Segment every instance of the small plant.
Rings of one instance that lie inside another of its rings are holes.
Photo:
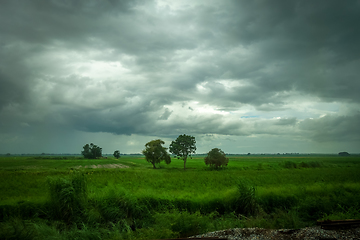
[[[210,167],[217,169],[220,167],[226,167],[228,164],[229,160],[230,159],[226,158],[226,155],[221,149],[215,148],[209,152],[207,156],[204,160],[206,165],[210,165]]]

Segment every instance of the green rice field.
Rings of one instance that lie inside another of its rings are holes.
[[[341,219],[360,218],[360,156],[314,155],[270,155],[230,156],[228,167],[218,170],[211,169],[204,164],[204,156],[196,156],[188,160],[186,170],[183,169],[183,160],[173,159],[170,165],[161,163],[156,170],[140,155],[125,155],[118,159],[113,158],[88,160],[78,157],[42,157],[7,156],[0,157],[0,239],[155,239],[185,237],[206,232],[237,227],[286,228],[298,228],[315,225],[317,220],[326,219]]]

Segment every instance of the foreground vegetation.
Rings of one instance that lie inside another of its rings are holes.
[[[172,165],[159,164],[156,169],[149,165],[142,156],[101,159],[35,157],[0,157],[0,239],[153,239],[183,237],[210,231],[236,227],[297,228],[314,225],[317,219],[335,219],[360,218],[360,156],[298,156],[231,156],[227,167],[218,171],[212,170],[205,166],[204,157],[195,157],[187,162],[187,170],[183,169],[183,160],[172,159]],[[100,164],[122,164],[131,167],[114,169],[94,168],[78,168],[78,166],[97,165]]]

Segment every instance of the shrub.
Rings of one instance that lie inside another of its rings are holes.
[[[226,167],[228,164],[229,160],[230,159],[226,158],[226,155],[221,149],[215,148],[210,151],[209,152],[207,156],[204,160],[206,165],[210,165],[210,167],[217,169],[220,167]]]

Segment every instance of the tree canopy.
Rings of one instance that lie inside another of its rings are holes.
[[[100,146],[95,145],[92,143],[91,142],[89,146],[89,144],[84,145],[83,148],[84,149],[81,153],[85,158],[90,159],[94,159],[102,156],[102,148],[98,147]]]
[[[153,165],[153,168],[156,168],[156,164],[160,163],[161,161],[165,161],[166,164],[170,164],[171,160],[170,156],[166,150],[168,149],[162,146],[162,145],[166,143],[160,139],[156,139],[158,140],[153,140],[145,144],[145,148],[142,152],[145,156],[146,160]]]
[[[187,158],[189,155],[191,158],[191,154],[195,153],[196,149],[196,145],[195,137],[188,135],[182,134],[184,135],[179,135],[177,139],[176,140],[171,142],[169,149],[169,151],[175,155],[179,158],[183,159],[184,163],[184,169],[186,168],[186,164]]]
[[[120,152],[121,151],[117,150],[116,151],[115,150],[113,154],[116,159],[120,158]]]
[[[217,169],[220,167],[224,167],[228,165],[229,160],[230,159],[226,158],[226,155],[221,149],[217,148],[213,148],[208,154],[206,158],[205,156],[205,164],[216,169]]]

